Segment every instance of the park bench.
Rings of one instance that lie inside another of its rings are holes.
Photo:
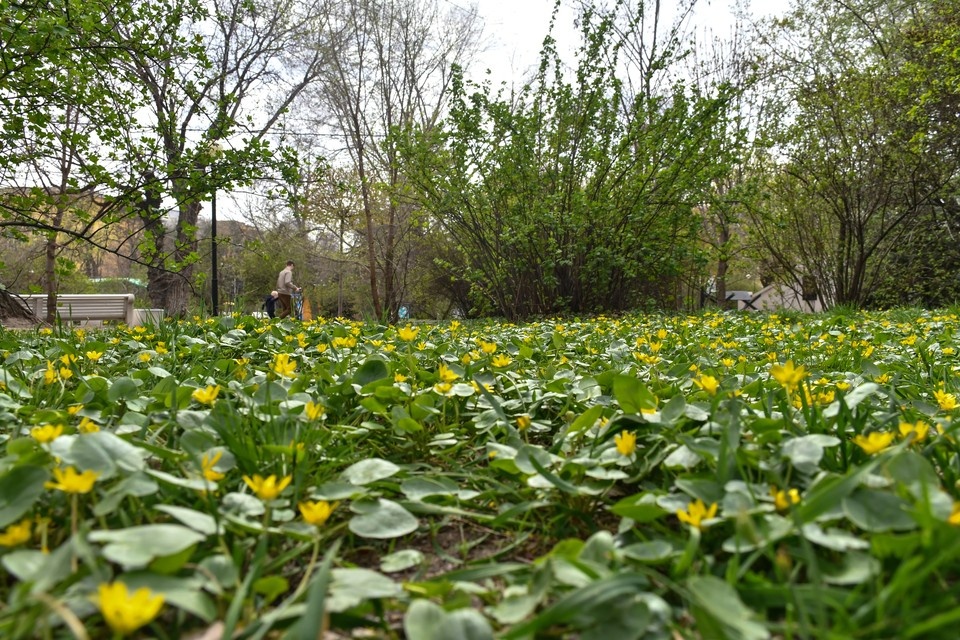
[[[59,294],[57,298],[57,314],[62,322],[80,322],[84,324],[107,320],[120,321],[132,326],[138,323],[138,317],[134,308],[134,294]],[[26,294],[18,296],[26,305],[28,310],[41,320],[47,316],[47,294]]]

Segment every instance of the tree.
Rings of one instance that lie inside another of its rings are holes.
[[[362,229],[372,310],[376,318],[395,318],[404,274],[400,249],[415,228],[416,206],[405,195],[406,176],[398,155],[398,137],[394,134],[418,127],[429,129],[435,125],[443,111],[451,85],[453,65],[464,62],[478,46],[476,9],[464,10],[452,5],[448,8],[437,0],[352,0],[342,4],[333,25],[345,35],[320,87],[317,99],[329,112],[333,128],[342,136],[353,172],[357,175],[364,222]]]
[[[122,19],[135,10],[134,2],[103,3],[96,0],[86,3],[13,3],[0,0],[0,12],[4,25],[0,55],[0,175],[4,188],[0,203],[0,228],[24,240],[37,233],[47,239],[44,287],[48,294],[48,321],[53,319],[57,286],[57,262],[61,252],[72,243],[86,243],[107,251],[120,250],[103,245],[105,229],[129,216],[129,211],[118,197],[126,188],[127,181],[110,169],[106,151],[132,128],[139,104],[134,93],[125,89],[116,70],[117,62],[131,50],[153,51],[153,41],[142,31],[128,41],[117,41],[110,26],[112,20]]]
[[[901,90],[903,56],[898,42],[913,13],[914,4],[891,0],[884,2],[818,3],[799,9],[778,27],[782,30],[776,55],[787,62],[777,69],[779,85],[770,90],[783,100],[765,128],[781,161],[769,185],[773,196],[769,210],[754,212],[755,227],[771,255],[791,282],[798,285],[805,276],[814,277],[825,303],[862,306],[896,265],[891,259],[894,250],[922,224],[922,213],[940,196],[956,174],[956,158],[911,143],[921,130],[908,116],[917,97]]]
[[[196,226],[201,205],[215,191],[254,181],[275,158],[268,139],[292,104],[310,84],[317,80],[330,52],[325,38],[329,3],[286,0],[215,0],[208,9],[184,5],[162,15],[153,15],[155,29],[171,45],[158,56],[130,55],[126,69],[143,89],[152,122],[135,144],[138,155],[131,167],[140,177],[145,195],[139,212],[154,245],[148,253],[149,294],[154,304],[175,315],[186,311],[197,252]],[[170,231],[162,223],[160,204],[167,195],[175,202],[176,221]],[[129,38],[129,25],[117,24],[118,33]]]
[[[705,200],[711,181],[722,173],[724,164],[712,153],[723,130],[727,89],[708,96],[681,81],[667,81],[678,54],[675,41],[681,26],[673,25],[664,50],[643,45],[643,18],[616,10],[633,8],[619,2],[611,13],[585,6],[580,18],[583,40],[573,72],[568,76],[551,37],[546,38],[537,77],[513,96],[488,86],[470,86],[457,77],[451,113],[442,132],[424,132],[419,145],[407,149],[406,161],[415,169],[415,184],[427,207],[464,252],[459,274],[470,285],[474,308],[515,318],[541,314],[627,309],[648,304],[651,300],[675,306],[671,285],[695,256],[698,223],[694,208]],[[618,74],[624,61],[619,55],[627,42],[642,48],[639,78],[628,91]],[[652,19],[660,4],[655,3],[644,16]]]

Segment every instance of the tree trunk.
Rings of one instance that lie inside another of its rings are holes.
[[[40,322],[39,318],[35,317],[28,309],[25,303],[18,299],[16,295],[11,293],[4,289],[0,289],[0,319],[20,319],[35,322]]]

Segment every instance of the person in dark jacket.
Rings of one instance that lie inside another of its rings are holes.
[[[274,318],[276,314],[276,306],[279,296],[278,291],[272,291],[265,299],[261,307],[265,309],[269,318]]]

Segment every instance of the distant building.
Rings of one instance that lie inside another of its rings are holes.
[[[814,291],[805,296],[803,291],[798,291],[777,282],[766,286],[754,293],[748,298],[738,298],[738,309],[749,311],[774,311],[791,310],[805,312],[823,312],[823,306],[821,301]]]

